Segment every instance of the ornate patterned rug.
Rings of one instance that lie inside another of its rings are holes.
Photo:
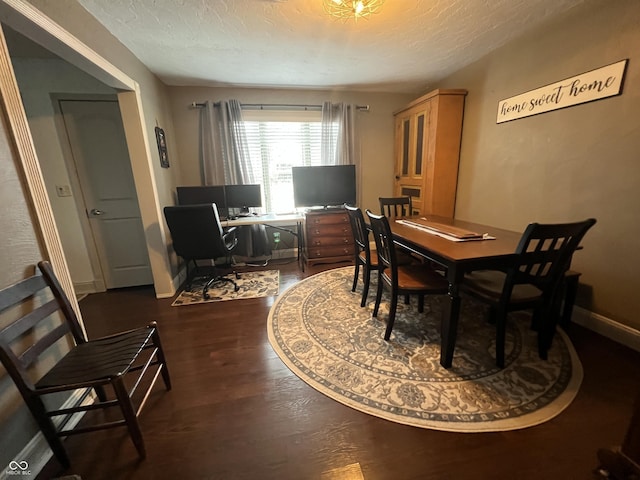
[[[240,289],[235,293],[233,286],[228,282],[220,282],[213,285],[208,289],[210,299],[204,299],[202,295],[202,290],[206,282],[206,277],[199,277],[193,280],[191,288],[183,290],[173,302],[171,306],[181,306],[230,300],[254,298],[279,295],[279,270],[267,270],[265,271],[256,271],[240,272],[237,279],[233,273],[225,276],[234,280]]]
[[[495,329],[486,320],[486,307],[467,298],[463,299],[453,366],[447,370],[439,364],[440,342],[439,327],[444,297],[426,296],[424,313],[419,314],[413,298],[409,306],[400,301],[393,332],[389,342],[383,340],[389,302],[385,292],[378,319],[372,318],[375,290],[375,281],[366,307],[360,307],[361,281],[356,293],[350,292],[354,267],[343,267],[314,275],[294,285],[282,294],[271,308],[268,320],[269,340],[276,353],[295,374],[315,389],[335,400],[360,411],[392,421],[418,427],[457,432],[483,432],[521,429],[545,422],[560,414],[576,396],[583,377],[582,367],[569,340],[561,330],[557,332],[546,362],[538,358],[535,332],[529,329],[530,315],[526,313],[512,314],[507,331],[506,366],[502,371],[496,367],[494,353]]]

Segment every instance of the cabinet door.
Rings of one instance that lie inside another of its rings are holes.
[[[430,137],[428,133],[431,120],[431,102],[427,101],[396,116],[395,124],[396,128],[396,157],[394,191],[394,196],[411,196],[414,213],[419,213],[423,210],[424,186],[424,177],[427,167],[426,163]]]

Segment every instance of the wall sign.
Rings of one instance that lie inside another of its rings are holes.
[[[496,123],[501,123],[542,113],[596,100],[617,95],[621,92],[622,83],[627,61],[627,59],[548,85],[501,101],[498,105],[497,119]]]
[[[165,133],[163,129],[159,127],[156,127],[155,130],[156,137],[159,154],[161,167],[164,168],[169,168],[169,164]]]

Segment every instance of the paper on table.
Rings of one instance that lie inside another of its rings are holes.
[[[468,241],[494,240],[496,237],[492,236],[487,233],[481,234],[471,234],[467,236],[455,236],[433,227],[409,220],[400,219],[395,222],[426,232],[436,236],[444,238],[451,241],[461,242]]]

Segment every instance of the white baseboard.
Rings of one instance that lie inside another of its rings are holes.
[[[77,295],[83,295],[97,293],[106,291],[106,288],[103,282],[74,282],[74,290]]]
[[[624,345],[636,351],[640,351],[640,331],[614,321],[608,318],[580,307],[576,306],[573,312],[572,321],[599,334]]]
[[[288,249],[284,249],[272,250],[271,258],[275,260],[277,259],[296,258],[297,256],[297,248],[286,248]]]
[[[53,453],[43,434],[39,431],[17,455],[14,460],[17,464],[9,465],[0,472],[0,480],[10,480],[19,477],[29,476],[29,478],[35,478],[42,470],[47,463],[52,458]],[[61,409],[74,407],[79,405],[87,405],[93,403],[95,396],[92,394],[88,395],[81,403],[79,403],[83,393],[82,389],[73,393],[62,406]],[[80,412],[73,414],[65,426],[65,429],[71,429],[77,425],[86,412]],[[63,417],[54,418],[54,424],[58,427]],[[24,465],[26,469],[20,468]]]
[[[163,298],[169,298],[173,297],[179,288],[184,282],[186,279],[186,268],[182,268],[174,278],[173,276],[172,282],[173,292],[171,293],[160,294],[156,294],[156,298],[160,299]]]

